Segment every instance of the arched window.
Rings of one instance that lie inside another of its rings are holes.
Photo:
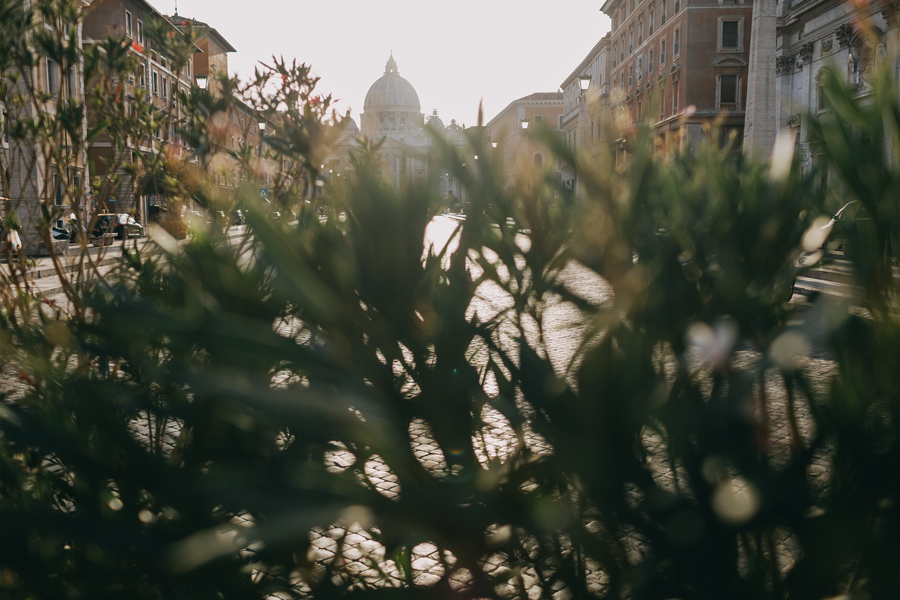
[[[533,159],[534,163],[534,167],[537,169],[542,169],[543,167],[543,157],[541,153],[536,153]]]

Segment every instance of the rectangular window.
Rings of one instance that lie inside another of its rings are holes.
[[[140,87],[145,88],[146,88],[146,83],[145,70],[143,66],[139,66],[139,81]]]
[[[54,60],[47,58],[46,63],[47,77],[46,81],[47,85],[47,91],[51,96],[56,97],[58,96],[59,88],[59,76],[57,64]]]
[[[158,86],[158,73],[154,70],[151,74],[152,91],[153,95],[158,96],[159,91]]]
[[[620,89],[623,90],[624,90],[624,76],[625,78],[624,70],[620,75]]]
[[[129,38],[133,37],[133,28],[132,13],[126,10],[125,13],[125,26],[126,34]]]
[[[660,48],[659,63],[661,66],[665,63],[666,57],[666,40],[662,38]]]
[[[680,47],[680,29],[675,29],[674,32],[673,53],[673,57],[677,57],[679,55]]]
[[[737,76],[733,74],[728,75],[720,75],[720,110],[735,110],[737,101]]]
[[[164,76],[162,79],[162,98],[167,100],[168,96],[168,84],[167,80]]]
[[[648,33],[649,36],[652,36],[654,32],[654,11],[652,7],[651,8],[649,12]]]
[[[660,0],[660,24],[663,25],[666,23],[666,4],[667,0]]]
[[[535,127],[539,127],[543,126],[543,115],[534,115],[534,123]]]
[[[54,203],[58,206],[63,204],[63,200],[64,184],[63,182],[57,173],[53,173],[52,179],[53,181],[53,185]]]
[[[677,14],[679,12],[680,8],[680,0],[674,0],[674,7],[673,14]]]
[[[678,113],[679,107],[679,87],[678,82],[675,82],[673,86],[672,114],[674,115]]]
[[[727,49],[735,49],[739,47],[738,29],[739,21],[721,21],[722,28],[721,31],[721,47]]]
[[[643,76],[643,55],[642,55],[638,58],[637,73],[637,81],[639,82],[642,80]]]
[[[628,84],[629,90],[633,85],[633,66],[629,66],[628,75]]]
[[[68,89],[69,97],[74,99],[78,98],[77,75],[77,71],[73,66],[69,71],[67,75],[68,85]]]
[[[654,71],[654,60],[653,62],[654,53],[653,49],[650,49],[649,54],[648,72],[651,76],[652,75]]]
[[[9,123],[8,125],[9,115],[7,111],[3,111],[1,117],[2,115],[2,124],[1,122],[3,133],[3,143],[8,146],[9,142]]]
[[[142,20],[137,20],[137,39],[138,43],[142,46],[144,45],[144,28]]]

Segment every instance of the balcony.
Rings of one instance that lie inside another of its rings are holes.
[[[736,102],[721,102],[719,108],[720,111],[725,112],[735,112],[738,110],[738,106]]]

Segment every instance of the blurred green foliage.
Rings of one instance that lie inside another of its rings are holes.
[[[812,124],[822,162],[805,170],[791,154],[775,167],[730,160],[731,150],[709,145],[691,154],[659,155],[646,124],[633,132],[626,167],[573,155],[548,131],[534,134],[557,159],[576,165],[585,193],[573,198],[549,173],[531,173],[528,185],[510,184],[477,127],[466,130],[474,163],[436,139],[441,162],[467,189],[465,213],[445,245],[427,232],[443,208],[435,177],[396,190],[382,176],[377,143],[363,142],[353,157],[353,176],[327,187],[321,215],[307,201],[307,182],[336,134],[307,66],[274,64],[280,91],[247,100],[272,119],[271,159],[289,158],[297,176],[275,187],[275,205],[297,209],[297,220],[273,219],[248,184],[233,198],[218,198],[204,179],[164,160],[157,163],[172,197],[194,198],[211,212],[237,204],[248,213],[248,236],[230,240],[217,222],[196,225],[188,244],[166,241],[129,252],[115,277],[69,290],[77,310],[51,310],[21,296],[7,299],[0,323],[0,353],[8,387],[0,415],[0,596],[11,598],[559,597],[586,598],[892,598],[897,596],[900,381],[894,360],[900,355],[893,251],[896,247],[898,107],[893,81],[879,80],[871,97],[855,98],[835,76],[825,83],[831,112]],[[819,185],[823,168],[839,174],[870,218],[840,221],[838,235],[857,248],[853,263],[867,312],[822,296],[789,304],[805,234],[842,202]],[[206,122],[222,107],[199,93],[184,97],[197,154],[207,151]],[[264,73],[244,91],[270,84]],[[253,156],[236,156],[252,174]]]

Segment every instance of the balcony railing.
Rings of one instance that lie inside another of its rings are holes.
[[[737,111],[737,103],[735,102],[726,103],[721,101],[719,111],[727,111],[732,112]]]

